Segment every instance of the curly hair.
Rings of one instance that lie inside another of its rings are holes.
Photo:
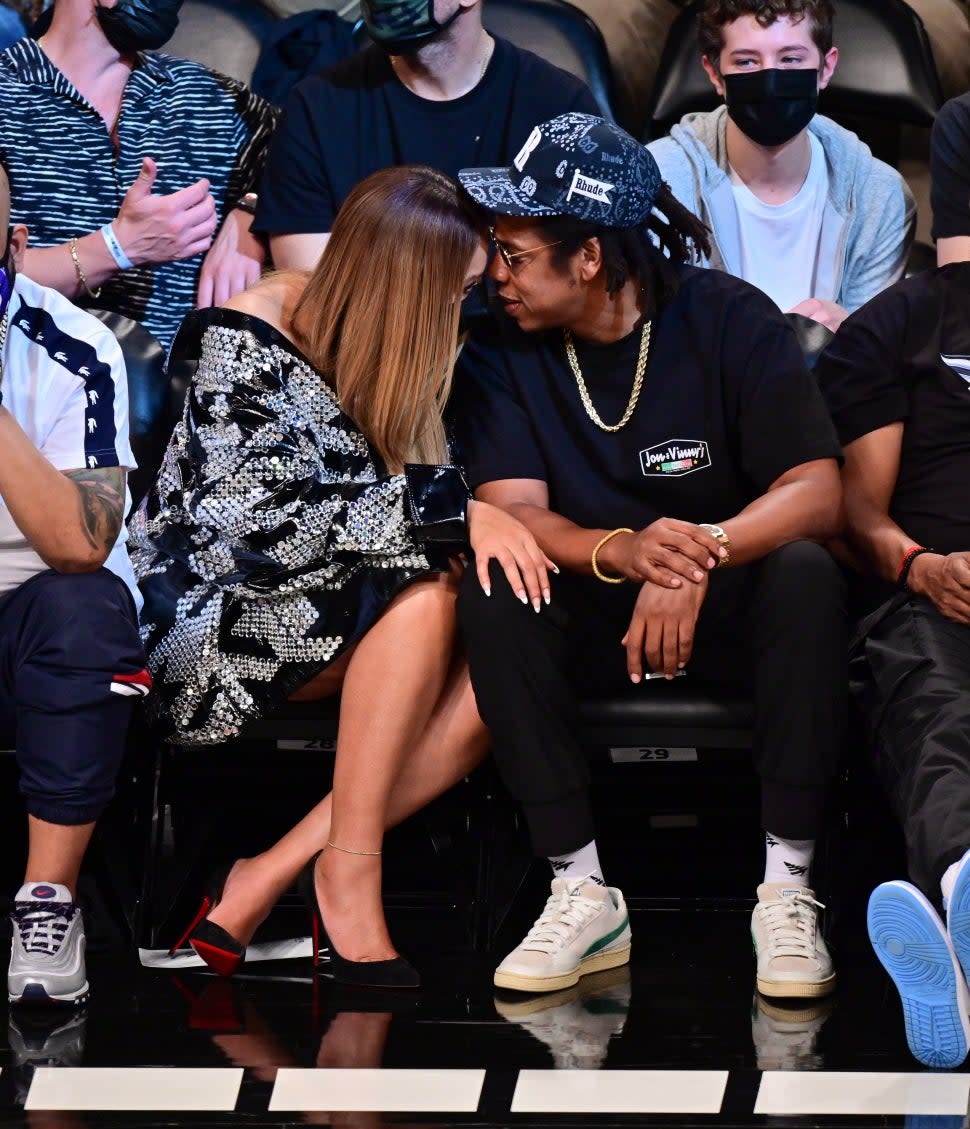
[[[701,52],[716,69],[724,43],[723,30],[725,25],[750,14],[763,27],[768,28],[780,17],[790,17],[795,23],[807,18],[810,22],[811,37],[823,58],[832,47],[834,15],[832,0],[706,0],[698,16],[698,40]]]

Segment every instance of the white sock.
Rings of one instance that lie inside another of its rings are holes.
[[[944,909],[948,908],[958,874],[962,866],[963,866],[970,851],[967,851],[961,859],[951,865],[944,873],[940,882],[943,899]]]
[[[808,887],[810,883],[810,870],[814,854],[815,840],[786,840],[766,832],[766,862],[764,883],[782,883],[786,882]]]
[[[595,841],[593,840],[577,851],[557,856],[550,856],[549,860],[555,877],[563,877],[576,878],[589,877],[598,884],[605,885],[605,881],[602,873]]]

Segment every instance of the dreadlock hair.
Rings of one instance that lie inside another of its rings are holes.
[[[697,261],[711,254],[710,229],[690,211],[677,201],[667,184],[663,183],[655,199],[654,208],[641,226],[619,229],[565,215],[542,220],[541,225],[550,242],[558,241],[559,245],[552,248],[551,261],[554,267],[564,270],[569,260],[588,239],[597,238],[600,244],[607,291],[613,299],[631,278],[637,279],[643,288],[651,291],[659,309],[673,300],[679,289],[678,264]]]

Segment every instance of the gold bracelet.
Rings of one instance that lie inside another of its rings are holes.
[[[608,533],[597,543],[592,552],[591,557],[591,562],[593,574],[596,578],[605,583],[614,584],[618,584],[622,583],[627,579],[625,576],[615,577],[608,576],[601,572],[598,565],[597,558],[598,553],[606,543],[619,534],[628,533],[632,534],[634,531],[629,528],[617,528]]]
[[[359,856],[378,857],[382,855],[382,851],[362,851],[350,849],[339,846],[332,841],[328,841],[326,845],[331,848],[343,853]]]
[[[81,265],[78,253],[78,237],[72,236],[69,241],[70,252],[77,278],[84,290],[90,298],[95,299],[99,298],[101,294],[101,286],[94,290],[91,289]]]

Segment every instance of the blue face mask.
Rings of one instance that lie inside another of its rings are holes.
[[[433,38],[452,23],[465,9],[460,7],[444,22],[437,21],[434,15],[434,0],[361,0],[361,14],[371,38],[389,54],[396,55],[415,51]]]

